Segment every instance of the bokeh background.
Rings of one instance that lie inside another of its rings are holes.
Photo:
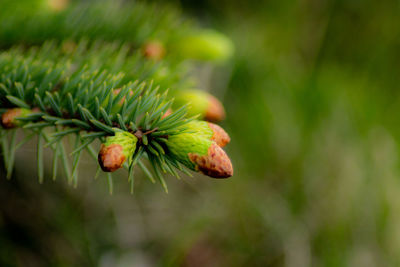
[[[15,178],[10,181],[0,179],[0,260],[2,266],[312,266],[400,266],[400,177],[399,166],[400,108],[400,1],[344,0],[278,0],[248,1],[176,0],[171,2],[204,24],[227,34],[235,42],[236,54],[230,63],[213,68],[213,75],[204,82],[212,93],[223,99],[228,116],[223,125],[233,140],[227,148],[235,167],[235,176],[226,180],[213,180],[202,176],[186,177],[181,181],[168,177],[169,193],[143,179],[139,179],[133,196],[129,194],[125,181],[117,184],[113,195],[109,196],[106,181],[91,179],[92,160],[83,161],[81,168],[89,170],[77,189],[61,181],[38,184],[34,173],[23,166],[35,157],[34,151],[27,149],[19,153]]]

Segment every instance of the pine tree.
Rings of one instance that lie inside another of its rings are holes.
[[[58,176],[60,162],[70,184],[77,185],[79,165],[83,151],[87,151],[99,164],[99,170],[106,172],[112,191],[112,172],[123,167],[127,169],[132,192],[134,187],[134,168],[137,164],[152,182],[159,181],[167,192],[167,188],[163,173],[169,173],[179,178],[179,170],[190,175],[189,169],[216,178],[232,177],[233,169],[229,158],[222,148],[230,141],[228,134],[215,123],[225,117],[223,106],[214,96],[196,88],[194,62],[205,61],[215,63],[226,61],[234,50],[229,39],[216,31],[200,29],[194,22],[186,20],[175,9],[148,4],[105,2],[98,4],[73,3],[65,0],[45,0],[23,1],[1,0],[0,21],[0,64],[1,146],[8,179],[13,175],[15,151],[32,138],[37,138],[37,164],[39,183],[45,179],[43,156],[45,147],[53,151],[53,180]],[[65,140],[73,136],[73,148],[69,149]],[[17,141],[17,131],[23,132],[25,137]],[[92,147],[98,140],[102,143],[99,148]]]

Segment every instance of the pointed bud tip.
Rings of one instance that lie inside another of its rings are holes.
[[[122,167],[123,163],[124,163],[126,158],[123,152],[123,148],[121,145],[117,144],[112,144],[107,146],[103,144],[102,143],[98,157],[98,161],[102,170],[105,172],[113,172]]]
[[[196,169],[206,175],[215,178],[230,178],[233,174],[233,168],[230,160],[228,156],[223,149],[213,142],[209,148],[207,155],[201,156],[193,153],[189,153],[189,158],[192,162],[196,164]]]
[[[172,112],[171,108],[168,108],[166,112],[162,115],[162,119],[166,118],[167,117],[172,114]]]
[[[142,50],[143,56],[149,59],[157,60],[161,60],[165,55],[166,51],[164,46],[161,42],[157,41],[152,41],[143,45]]]
[[[225,114],[225,110],[221,102],[215,97],[211,95],[208,96],[208,101],[209,103],[205,114],[204,117],[205,120],[213,122],[218,122],[224,120],[226,115]]]
[[[68,6],[70,1],[68,0],[48,0],[48,5],[50,9],[56,12],[59,12],[65,10]]]
[[[213,133],[213,135],[211,138],[211,140],[217,143],[217,145],[221,147],[221,148],[225,146],[231,141],[230,137],[226,131],[221,127],[220,126],[213,123],[208,122],[208,126],[212,129]]]

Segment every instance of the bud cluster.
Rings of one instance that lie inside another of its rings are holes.
[[[188,130],[182,133],[170,136],[167,144],[169,152],[188,168],[192,170],[197,171],[214,178],[227,178],[233,176],[233,168],[230,159],[222,147],[229,143],[230,139],[227,133],[220,127],[211,123],[203,121],[194,121],[189,123]]]

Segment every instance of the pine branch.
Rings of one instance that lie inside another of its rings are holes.
[[[136,2],[130,3],[113,0],[105,1],[95,4],[91,2],[87,3],[85,1],[65,6],[60,10],[49,7],[33,8],[29,6],[22,8],[13,1],[7,0],[0,0],[1,7],[0,14],[0,47],[8,48],[16,44],[32,45],[41,44],[49,40],[60,42],[67,40],[78,41],[84,38],[91,40],[119,41],[135,48],[142,48],[146,55],[153,58],[161,58],[166,50],[172,58],[219,62],[227,60],[232,56],[234,48],[232,42],[222,34],[211,30],[202,30],[191,21],[183,19],[178,10],[159,3],[153,5]],[[49,4],[49,0],[39,0]]]
[[[143,80],[151,79],[162,88],[172,88],[169,95],[178,99],[174,108],[178,107],[183,103],[191,102],[189,109],[189,115],[201,114],[200,118],[211,121],[220,121],[224,119],[225,113],[222,105],[215,97],[200,90],[192,90],[188,92],[183,92],[179,89],[197,88],[196,84],[188,76],[191,64],[185,64],[184,59],[191,59],[220,62],[230,58],[233,51],[233,46],[230,40],[221,34],[211,30],[201,30],[188,20],[182,20],[178,10],[168,7],[137,3],[125,3],[113,1],[105,1],[95,5],[82,2],[71,4],[55,10],[45,6],[49,1],[40,0],[38,5],[30,5],[26,8],[9,0],[1,0],[3,3],[0,12],[0,46],[8,48],[13,45],[18,44],[29,47],[35,44],[41,44],[51,39],[54,43],[45,45],[49,51],[42,49],[43,53],[53,58],[75,55],[74,61],[84,61],[90,59],[90,65],[97,69],[107,68],[109,72],[115,74],[120,71],[125,73],[124,82],[136,79]],[[113,42],[107,46],[98,40],[107,40]],[[137,52],[130,55],[130,60],[125,58],[134,48]],[[64,47],[55,53],[51,53],[54,47]]]
[[[124,73],[113,74],[106,70],[107,64],[93,63],[89,55],[82,60],[73,61],[71,56],[52,57],[49,49],[46,47],[37,51],[33,50],[24,53],[19,49],[0,53],[0,100],[7,109],[2,115],[2,123],[5,128],[21,127],[38,135],[38,178],[43,181],[43,169],[42,152],[44,147],[50,147],[54,150],[53,171],[57,169],[57,159],[61,155],[69,182],[77,186],[79,161],[82,150],[90,150],[90,144],[97,139],[103,140],[99,155],[99,163],[104,171],[113,171],[123,166],[125,161],[130,172],[129,179],[133,181],[132,174],[134,165],[138,164],[153,179],[153,177],[140,161],[145,156],[150,162],[156,177],[167,191],[162,172],[178,176],[174,168],[184,170],[181,164],[193,170],[200,171],[214,177],[225,177],[233,175],[229,159],[220,147],[218,157],[214,158],[217,132],[206,129],[200,131],[197,126],[193,127],[194,118],[186,118],[187,110],[184,106],[164,117],[173,102],[167,98],[167,92],[159,93],[159,88],[145,82],[123,82]],[[62,141],[63,137],[75,134],[75,146],[72,152],[72,171],[68,166],[68,161]],[[4,157],[10,174],[14,160],[16,144],[13,136],[10,145],[2,145],[9,157]],[[180,140],[182,136],[195,138],[184,143]],[[190,160],[191,153],[200,157]],[[206,131],[210,133],[206,136],[200,136]],[[176,135],[174,143],[169,141]],[[3,136],[3,141],[7,144],[7,138]],[[178,148],[183,145],[183,149]]]
[[[158,181],[167,192],[164,174],[168,173],[179,178],[178,170],[188,174],[188,169],[217,178],[231,177],[233,170],[229,158],[222,148],[229,142],[229,137],[223,129],[212,123],[196,120],[197,116],[211,120],[221,120],[225,115],[221,102],[201,90],[186,90],[197,86],[192,81],[191,64],[186,64],[185,58],[216,61],[228,59],[232,51],[231,42],[221,34],[211,31],[200,32],[193,24],[181,20],[175,10],[143,4],[116,4],[114,0],[97,5],[75,4],[68,7],[58,7],[38,8],[33,0],[29,6],[20,6],[9,0],[0,0],[2,7],[0,11],[0,46],[9,50],[0,53],[0,110],[2,127],[0,134],[2,151],[8,178],[12,176],[15,151],[33,137],[37,137],[38,178],[41,183],[44,178],[44,149],[49,148],[53,151],[52,172],[55,180],[61,162],[69,183],[77,186],[80,159],[83,152],[87,151],[93,158],[99,161],[100,168],[107,173],[111,193],[113,188],[111,172],[123,167],[127,169],[131,191],[134,187],[134,166],[138,165],[152,182]],[[75,137],[72,151],[65,150],[64,139],[69,136]],[[25,137],[21,140],[16,139],[16,128],[25,131]],[[100,151],[97,156],[92,145],[98,139],[101,143]],[[152,171],[143,163],[143,159],[149,161]]]
[[[0,39],[2,44],[10,46],[16,43],[33,44],[40,44],[51,39],[61,41],[67,39],[78,40],[84,37],[90,40],[104,40],[113,41],[118,40],[139,47],[147,41],[155,38],[167,43],[188,31],[194,28],[193,23],[181,19],[182,16],[177,9],[164,5],[146,4],[137,2],[131,3],[119,1],[102,1],[98,3],[81,1],[77,3],[71,3],[60,10],[55,10],[51,7],[41,6],[34,7],[25,5],[16,5],[14,1],[1,0],[2,8],[0,12],[0,19],[2,27],[0,29]]]

